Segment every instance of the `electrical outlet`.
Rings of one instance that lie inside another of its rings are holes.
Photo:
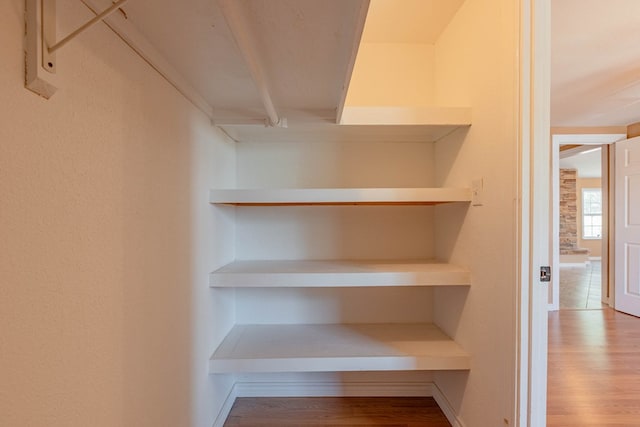
[[[472,203],[471,201],[472,206],[483,206],[484,202],[484,198],[483,177],[472,181]]]

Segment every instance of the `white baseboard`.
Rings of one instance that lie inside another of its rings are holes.
[[[588,265],[588,261],[584,261],[586,262],[572,262],[574,263],[568,262],[562,262],[558,265],[561,267],[585,267]]]
[[[444,395],[437,385],[432,384],[432,395],[434,399],[448,420],[452,427],[466,427],[465,423],[459,418],[452,406],[448,400]]]
[[[226,420],[228,416],[237,397],[238,397],[236,384],[234,384],[226,398],[212,426],[213,427],[223,427]]]
[[[413,383],[409,382],[304,382],[236,382],[227,397],[218,416],[212,427],[223,427],[224,423],[230,412],[236,398],[241,397],[346,397],[364,396],[369,397],[384,396],[395,397],[412,396],[433,397],[453,427],[465,427],[464,423],[458,418],[455,411],[438,387],[432,382]]]
[[[330,397],[353,396],[432,396],[433,383],[410,383],[404,382],[400,383],[382,382],[237,382],[238,397]]]

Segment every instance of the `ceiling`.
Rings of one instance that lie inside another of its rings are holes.
[[[623,126],[640,121],[640,0],[552,0],[551,65],[551,126],[579,127],[586,126]]]
[[[561,151],[560,168],[565,169],[576,169],[578,178],[600,178],[602,174],[601,155],[601,148],[597,147],[593,148],[589,146],[584,146],[584,150],[563,158]]]

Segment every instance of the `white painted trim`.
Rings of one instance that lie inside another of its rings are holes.
[[[268,117],[266,123],[269,126],[281,126],[286,127],[286,119],[281,117],[277,111],[273,102],[273,98],[267,80],[265,69],[258,53],[255,40],[255,36],[252,33],[250,24],[247,21],[241,9],[242,5],[234,0],[218,0],[217,4],[220,8],[230,31],[243,58],[248,68],[253,81],[257,89],[264,108]]]
[[[234,383],[229,392],[217,416],[212,425],[212,427],[223,427],[226,420],[231,411],[232,408],[235,401],[238,396],[237,383]]]
[[[459,418],[452,406],[448,400],[437,385],[434,383],[432,387],[432,395],[434,399],[438,405],[445,415],[452,427],[466,427],[465,423]]]
[[[520,53],[517,66],[519,70],[517,106],[518,110],[518,198],[516,206],[518,240],[516,250],[518,254],[517,339],[516,405],[513,424],[520,427],[537,427],[546,425],[547,345],[547,331],[549,290],[547,284],[539,279],[540,266],[550,265],[550,215],[551,207],[549,202],[551,153],[549,137],[550,125],[550,52],[551,0],[521,0],[519,4],[520,32]]]
[[[354,397],[358,396],[363,397],[389,396],[393,397],[414,396],[433,396],[433,383],[429,382],[340,382],[301,382],[237,382],[235,386],[237,397]]]
[[[552,243],[551,266],[552,270],[550,299],[548,307],[548,311],[555,311],[559,310],[559,295],[560,275],[559,268],[565,265],[560,260],[560,247],[559,243],[560,223],[559,225],[560,199],[560,143],[556,135],[552,135],[551,172],[552,185],[551,192],[552,215],[551,222],[551,239]]]
[[[352,78],[354,68],[363,33],[370,4],[370,0],[364,0],[361,4],[359,11],[354,34],[355,35],[352,46],[349,60],[343,83],[341,92],[337,107],[335,119],[336,123],[341,123],[349,88]]]
[[[626,134],[619,134],[616,133],[612,134],[553,134],[553,141],[558,143],[560,145],[601,145],[613,143],[617,141],[626,139]]]
[[[572,262],[574,263],[568,262],[561,263],[559,265],[559,267],[585,267],[587,266],[587,262]]]
[[[46,71],[43,65],[43,5],[42,0],[27,0],[25,4],[25,87],[42,97],[48,99],[55,93],[59,84],[54,67],[54,72]]]
[[[601,261],[602,257],[600,256],[593,256],[588,258],[591,261]]]

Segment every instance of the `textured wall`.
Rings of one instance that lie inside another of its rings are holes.
[[[99,427],[210,426],[225,394],[224,379],[213,382],[206,365],[219,327],[223,330],[229,318],[222,296],[212,294],[207,285],[207,271],[227,256],[225,219],[216,215],[207,201],[207,187],[234,183],[234,149],[222,140],[208,120],[103,25],[98,25],[63,48],[58,55],[59,91],[47,101],[23,88],[24,0],[0,1],[0,290],[0,426]],[[59,34],[64,34],[91,16],[80,1],[58,2]]]
[[[517,19],[517,2],[509,0],[466,0],[436,44],[436,99],[442,105],[468,105],[472,107],[472,123],[471,128],[455,132],[436,143],[435,158],[437,186],[469,186],[474,179],[484,178],[484,206],[470,206],[447,204],[436,206],[436,250],[438,258],[468,266],[472,274],[472,286],[468,289],[434,289],[434,320],[472,356],[473,366],[469,372],[438,372],[434,374],[436,383],[461,418],[462,424],[471,427],[518,426],[513,416],[515,406],[516,345],[519,338],[516,332],[518,322],[516,306],[518,281],[515,269],[519,262],[516,249],[518,238],[516,234],[517,167],[518,115],[517,106],[519,29]]]

